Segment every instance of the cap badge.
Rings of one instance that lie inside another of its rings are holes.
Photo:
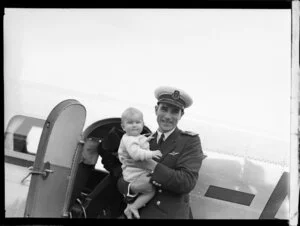
[[[180,96],[180,92],[177,90],[175,90],[172,95],[172,97],[174,100],[178,100]]]

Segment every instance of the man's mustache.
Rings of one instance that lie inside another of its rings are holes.
[[[172,120],[164,119],[162,119],[160,120],[166,123],[172,123]]]

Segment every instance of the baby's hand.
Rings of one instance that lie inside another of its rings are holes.
[[[161,151],[157,150],[153,151],[152,152],[152,158],[156,158],[159,159],[163,156],[162,155]]]
[[[146,140],[149,142],[149,141],[155,137],[153,135],[155,134],[150,134],[150,136],[148,136]]]

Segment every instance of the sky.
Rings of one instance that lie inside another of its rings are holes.
[[[88,115],[95,117],[101,106],[109,107],[116,117],[129,105],[139,107],[144,113],[145,120],[153,130],[156,124],[154,112],[155,99],[154,90],[159,86],[173,86],[184,90],[192,96],[194,104],[186,110],[185,117],[195,122],[200,121],[234,127],[241,130],[264,134],[288,141],[290,132],[291,32],[290,10],[251,9],[96,9],[18,9],[10,8],[5,10],[4,21],[4,41],[5,67],[4,72],[6,104],[7,109],[13,109],[17,105],[12,103],[17,99],[20,105],[27,106],[28,101],[32,102],[31,109],[37,112],[50,109],[40,106],[41,96],[34,93],[26,100],[28,90],[22,88],[22,84],[37,84],[41,87],[47,86],[87,95],[100,105],[90,104],[83,98],[83,104],[87,106]],[[193,123],[185,125],[183,120],[178,124],[185,129],[197,130]],[[111,106],[104,103],[115,100],[122,104]]]

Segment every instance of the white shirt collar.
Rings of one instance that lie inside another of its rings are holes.
[[[164,142],[168,137],[168,136],[172,134],[172,133],[175,129],[176,128],[172,129],[172,130],[165,133],[164,134],[165,138],[164,136]],[[158,134],[157,139],[157,143],[159,139],[162,133],[162,131],[161,133],[158,129],[157,132]]]

